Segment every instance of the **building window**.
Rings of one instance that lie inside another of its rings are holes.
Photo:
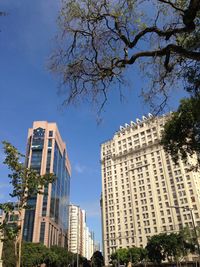
[[[41,222],[40,231],[40,242],[43,243],[44,243],[44,239],[45,229],[45,222]]]
[[[49,137],[53,137],[53,131],[49,131]]]

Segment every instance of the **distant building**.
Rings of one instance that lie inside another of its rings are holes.
[[[176,165],[171,158],[163,149],[159,142],[161,136],[161,132],[168,116],[154,118],[150,113],[147,117],[143,116],[142,120],[138,119],[134,122],[120,126],[120,130],[116,132],[111,140],[104,142],[101,146],[102,197],[101,202],[103,233],[103,248],[106,266],[110,259],[110,255],[119,248],[126,248],[134,246],[141,247],[146,247],[147,239],[153,235],[165,232],[177,231],[184,226],[194,227],[192,226],[191,210],[180,208],[181,207],[193,208],[193,214],[196,225],[200,225],[200,173],[188,171],[187,165],[180,159]],[[176,205],[176,208],[171,207]]]
[[[85,230],[85,239],[86,247],[85,254],[84,258],[85,257],[89,260],[90,260],[94,252],[94,241],[92,232],[90,232],[88,227],[86,227]]]
[[[81,233],[81,224],[80,226],[81,218],[81,211],[79,207],[74,205],[69,205],[69,223],[68,242],[68,249],[73,253],[77,253],[81,254],[81,246],[80,244],[82,243],[81,238],[82,240]]]
[[[23,227],[23,240],[31,242],[40,242],[49,247],[53,245],[57,245],[63,247],[67,246],[68,226],[68,211],[70,187],[70,182],[71,168],[66,149],[66,146],[61,137],[57,127],[56,123],[49,123],[45,121],[37,121],[33,123],[33,128],[29,129],[28,133],[28,137],[26,159],[26,165],[30,168],[32,168],[42,175],[46,173],[54,173],[56,177],[56,180],[46,188],[44,190],[45,194],[32,195],[28,203],[32,208],[25,211]]]
[[[94,252],[97,251],[101,251],[100,244],[99,242],[95,242],[94,245]]]
[[[69,231],[68,246],[69,250],[73,253],[77,253],[88,259],[90,259],[93,254],[94,250],[94,243],[93,236],[86,224],[86,214],[84,210],[81,210],[79,206],[74,205],[70,204],[72,205],[69,205]]]

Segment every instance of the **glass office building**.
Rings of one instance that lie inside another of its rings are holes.
[[[28,205],[31,207],[25,211],[23,227],[23,240],[31,242],[40,242],[49,247],[53,245],[63,246],[61,247],[67,246],[68,219],[69,215],[68,213],[69,205],[70,181],[71,170],[65,144],[62,140],[57,127],[55,123],[50,123],[41,121],[33,123],[33,128],[29,129],[26,162],[27,166],[36,170],[41,174],[50,173],[54,173],[56,177],[54,182],[44,189],[44,194],[33,195],[29,200]]]

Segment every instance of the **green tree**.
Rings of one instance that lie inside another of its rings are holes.
[[[133,264],[141,263],[142,261],[146,259],[147,255],[146,249],[137,247],[131,247],[133,248],[129,248],[128,251],[129,257],[129,261]]]
[[[21,265],[25,267],[31,267],[40,265],[44,263],[46,259],[49,254],[49,249],[47,248],[42,244],[38,243],[34,243],[24,242],[22,246],[22,258]]]
[[[82,257],[81,262],[83,267],[91,267],[91,262],[86,259],[88,258]]]
[[[178,159],[181,158],[186,162],[190,162],[192,167],[199,168],[200,166],[200,111],[199,113],[200,107],[200,97],[192,97],[187,99],[183,99],[177,111],[172,114],[171,117],[164,127],[164,131],[162,137],[161,143],[166,151],[170,154],[175,163],[177,163]],[[194,162],[189,161],[189,157],[194,158]]]
[[[74,254],[72,253],[67,251],[66,248],[58,247],[59,246],[54,246],[50,248],[51,253],[54,253],[57,257],[56,261],[54,262],[55,266],[63,267],[67,266],[72,263],[72,258],[73,260]],[[51,264],[47,263],[50,264],[46,266],[52,267],[51,266]]]
[[[9,142],[3,141],[3,147],[5,155],[6,156],[4,162],[8,167],[11,172],[9,175],[10,181],[11,186],[12,184],[12,191],[9,195],[17,200],[17,204],[9,203],[0,204],[0,208],[5,212],[5,219],[3,223],[0,227],[1,232],[5,238],[13,239],[15,242],[16,267],[20,267],[21,257],[22,230],[21,224],[22,222],[22,214],[23,210],[28,208],[27,203],[30,197],[34,194],[42,194],[44,186],[46,186],[54,180],[53,174],[40,175],[35,169],[27,168],[25,164],[21,163],[21,160],[24,156],[12,145]],[[13,212],[14,209],[18,211],[18,220],[16,223],[15,227],[11,227],[8,223],[8,215]]]
[[[14,241],[9,239],[8,239],[4,240],[2,255],[3,265],[3,267],[15,267],[16,265],[15,247]]]
[[[136,247],[133,247],[128,249],[126,248],[117,249],[116,252],[111,255],[111,259],[114,266],[114,263],[124,264],[127,265],[129,261],[130,262],[133,264],[141,263],[147,257],[147,253],[145,249]]]
[[[185,73],[185,77],[186,81],[185,87],[187,91],[190,95],[190,98],[184,99],[181,101],[179,107],[176,112],[174,112],[168,122],[166,123],[162,137],[161,143],[166,151],[171,154],[173,160],[176,163],[179,157],[188,162],[188,158],[191,157],[196,158],[195,163],[193,161],[192,167],[199,168],[200,166],[200,116],[199,112],[200,108],[200,62],[194,67],[189,67]]]
[[[167,260],[170,262],[175,262],[179,260],[182,256],[186,256],[189,252],[194,252],[194,245],[186,240],[186,236],[181,232],[179,233],[169,233],[171,234],[164,233],[158,234],[160,235],[155,235],[150,238],[147,243],[146,249],[147,251],[148,257],[151,261],[156,263],[159,264],[163,261]]]
[[[162,239],[160,236],[154,235],[156,236],[151,237],[149,241],[148,240],[147,245],[146,247],[149,259],[153,262],[160,263],[164,260],[165,260],[165,257],[163,253],[162,242],[161,243]]]
[[[119,264],[127,264],[129,262],[129,258],[128,249],[124,248],[119,248],[121,249],[117,249],[116,252],[111,255],[111,260],[117,262]]]
[[[107,100],[109,90],[119,84],[124,84],[126,71],[130,66],[135,73],[138,69],[135,65],[139,62],[141,68],[145,74],[146,84],[150,84],[146,91],[142,92],[147,101],[157,100],[157,96],[161,94],[160,105],[157,110],[165,105],[168,97],[168,93],[167,88],[176,88],[180,84],[179,80],[187,73],[190,66],[195,67],[200,60],[199,42],[200,38],[200,0],[177,0],[173,1],[167,0],[142,1],[138,0],[119,0],[115,1],[109,0],[64,0],[59,17],[59,23],[60,35],[58,47],[52,55],[50,61],[50,70],[61,77],[62,85],[66,85],[67,90],[65,90],[66,95],[64,103],[68,104],[78,100],[82,101],[86,99],[93,102],[101,110]]]
[[[91,262],[93,267],[100,267],[104,266],[104,259],[102,253],[99,251],[95,251],[92,256],[91,258]]]

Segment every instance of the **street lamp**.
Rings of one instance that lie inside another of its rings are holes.
[[[198,237],[195,225],[193,214],[193,208],[188,207],[186,206],[187,207],[177,206],[169,206],[170,208],[181,209],[190,211],[192,222],[193,229],[194,231],[196,243],[198,251],[199,257],[200,255],[200,248],[198,240]]]

